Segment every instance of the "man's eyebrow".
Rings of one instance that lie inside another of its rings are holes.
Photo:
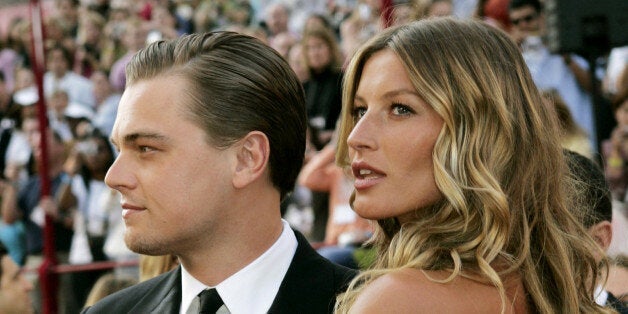
[[[124,142],[121,144],[131,144],[140,139],[147,139],[159,141],[164,142],[167,140],[167,137],[161,134],[150,132],[135,132],[137,133],[132,133],[124,136],[122,140]],[[118,144],[113,137],[109,139],[117,148]]]

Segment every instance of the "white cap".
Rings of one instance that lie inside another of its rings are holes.
[[[13,100],[14,102],[23,106],[27,106],[35,104],[39,99],[39,98],[36,86],[31,86],[19,90],[15,92],[13,96]]]
[[[65,117],[73,118],[77,119],[84,118],[91,120],[94,116],[94,112],[89,108],[88,107],[75,102],[70,102],[66,108],[64,112]]]

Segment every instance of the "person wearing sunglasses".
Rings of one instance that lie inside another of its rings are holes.
[[[567,105],[577,124],[587,132],[592,147],[597,147],[596,138],[596,131],[594,127],[594,115],[591,100],[591,81],[586,60],[574,54],[554,54],[549,51],[545,41],[545,21],[542,4],[539,0],[511,0],[509,7],[509,16],[511,24],[510,35],[519,46],[534,81],[539,89],[544,90],[555,89]]]

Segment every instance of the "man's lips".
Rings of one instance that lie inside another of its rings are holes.
[[[123,208],[122,214],[123,218],[127,218],[131,215],[135,213],[137,213],[146,209],[146,208],[129,204],[127,203],[122,203],[122,210]]]

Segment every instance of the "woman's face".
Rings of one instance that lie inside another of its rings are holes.
[[[109,144],[104,138],[94,137],[83,142],[88,149],[86,149],[82,152],[85,164],[92,172],[101,172],[102,174],[106,173],[109,166],[113,159],[113,158]]]
[[[309,37],[305,43],[307,52],[306,57],[309,63],[310,68],[316,72],[324,69],[328,66],[331,61],[331,50],[328,44],[323,40],[317,37]]]
[[[628,100],[625,100],[617,109],[615,112],[615,117],[617,122],[619,126],[628,126]]]
[[[356,123],[348,138],[349,156],[354,177],[355,197],[353,208],[360,216],[370,219],[377,219],[397,217],[401,223],[412,219],[415,209],[431,205],[438,201],[442,196],[435,182],[432,156],[434,145],[443,125],[443,120],[432,107],[423,100],[412,84],[406,71],[397,55],[388,49],[374,54],[365,64],[357,89],[352,111]]]

